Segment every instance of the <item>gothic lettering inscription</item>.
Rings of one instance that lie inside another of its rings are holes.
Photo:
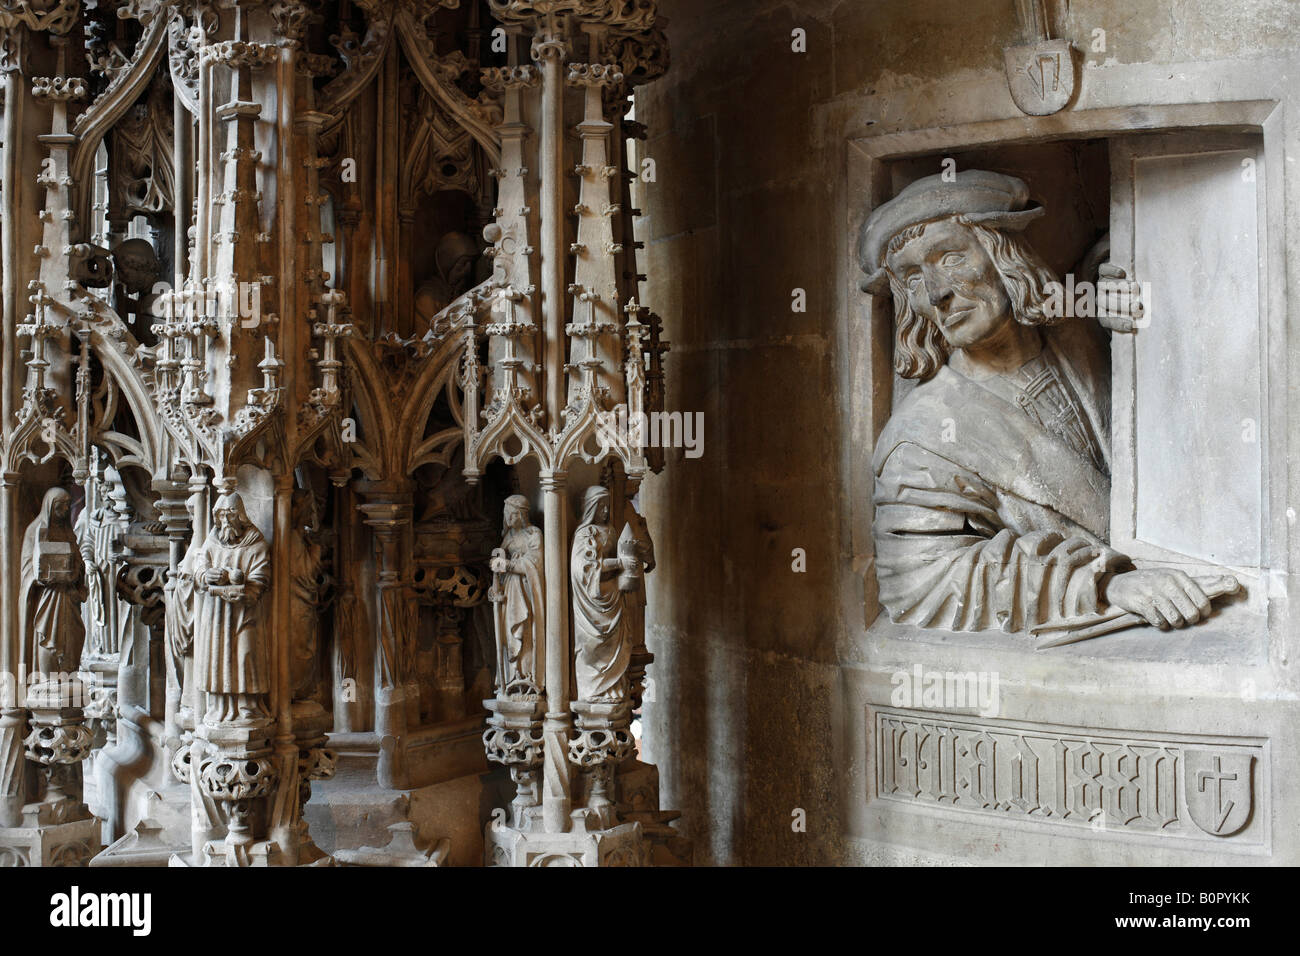
[[[875,797],[884,800],[1007,815],[1036,821],[1114,831],[1198,838],[1235,836],[1238,841],[1259,843],[1263,838],[1263,826],[1246,827],[1253,819],[1262,818],[1253,803],[1255,769],[1265,763],[1264,741],[1236,739],[1229,743],[1170,735],[1117,734],[1044,724],[976,723],[965,717],[940,713],[869,708],[875,760]]]

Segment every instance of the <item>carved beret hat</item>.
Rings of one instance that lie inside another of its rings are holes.
[[[1019,230],[1046,211],[1040,206],[1029,207],[1028,188],[1020,178],[984,170],[964,170],[955,173],[955,181],[945,181],[942,173],[928,176],[911,183],[895,197],[874,209],[861,227],[858,248],[860,266],[867,275],[861,286],[864,292],[882,293],[889,286],[884,260],[889,241],[902,230],[917,224],[960,215],[972,221],[997,228]]]

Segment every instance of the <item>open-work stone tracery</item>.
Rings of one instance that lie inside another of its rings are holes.
[[[646,677],[645,580],[655,556],[636,493],[663,458],[616,426],[662,405],[664,342],[659,317],[641,305],[630,190],[643,128],[629,118],[632,88],[663,73],[668,53],[652,0],[6,0],[0,4],[0,72],[3,76],[0,421],[0,646],[5,682],[0,708],[0,864],[246,866],[395,864],[624,865],[689,859],[658,802],[656,769],[636,760],[632,723]]]

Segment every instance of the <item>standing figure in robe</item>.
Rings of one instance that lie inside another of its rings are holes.
[[[950,182],[937,175],[920,179],[872,212],[861,231],[859,251],[867,291],[892,293],[895,311],[895,369],[903,377],[921,381],[897,406],[874,448],[874,536],[880,600],[894,622],[959,631],[998,629],[1014,632],[1119,608],[1162,630],[1192,625],[1210,612],[1210,600],[1198,582],[1179,569],[1135,567],[1128,557],[1109,546],[1110,407],[1108,358],[1092,326],[1046,309],[1055,275],[1017,233],[1045,210],[1028,206],[1028,189],[1020,179],[996,173],[964,169]]]
[[[619,552],[621,557],[625,552],[636,558],[638,573],[633,574],[625,573],[621,581],[627,581],[626,605],[633,642],[631,665],[629,673],[630,691],[635,707],[639,707],[642,699],[646,665],[651,659],[646,644],[646,613],[647,599],[644,575],[653,571],[656,565],[653,541],[644,518],[629,501],[626,511],[626,524],[619,540]]]
[[[318,662],[321,606],[330,581],[323,546],[319,539],[319,514],[314,494],[309,490],[301,489],[294,494],[294,514],[290,564],[292,577],[290,685],[294,700],[307,700],[314,696],[319,682]]]
[[[514,692],[539,693],[543,683],[545,593],[542,531],[531,524],[528,499],[520,494],[506,499],[503,512],[504,534],[501,547],[493,551],[489,564],[498,584],[494,598],[494,619],[498,653],[498,689],[504,697]]]
[[[229,492],[218,499],[213,512],[213,524],[193,567],[196,602],[194,622],[195,665],[193,678],[208,697],[205,721],[212,726],[222,722],[255,722],[268,716],[264,697],[271,689],[268,636],[264,621],[262,596],[272,580],[269,548],[261,532],[248,520],[241,496]]]
[[[189,702],[193,700],[192,675],[196,597],[194,566],[205,543],[198,535],[194,535],[177,569],[166,604],[165,633],[168,644],[168,660],[179,697],[179,708],[193,712],[193,707]]]
[[[592,486],[584,496],[582,520],[575,534],[571,554],[571,574],[576,682],[578,700],[591,703],[617,703],[627,699],[627,671],[635,638],[632,632],[626,594],[620,590],[620,575],[629,568],[627,562],[616,554],[617,544],[610,522],[610,492],[602,486]]]
[[[69,494],[61,488],[52,488],[46,492],[39,515],[26,529],[23,540],[20,585],[21,628],[31,660],[41,674],[72,673],[78,670],[85,635],[81,607],[88,594],[85,578],[85,565],[70,517],[71,501]]]

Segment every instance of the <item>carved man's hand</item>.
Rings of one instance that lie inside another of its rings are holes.
[[[1137,570],[1115,575],[1104,585],[1102,598],[1108,603],[1138,615],[1150,624],[1163,630],[1191,625],[1210,613],[1210,599],[1200,585],[1183,571],[1163,568]]]
[[[1111,263],[1104,263],[1099,266],[1096,293],[1097,321],[1104,327],[1114,332],[1131,333],[1136,330],[1145,314],[1145,306],[1141,298],[1140,288],[1137,283],[1129,281],[1125,270]]]

